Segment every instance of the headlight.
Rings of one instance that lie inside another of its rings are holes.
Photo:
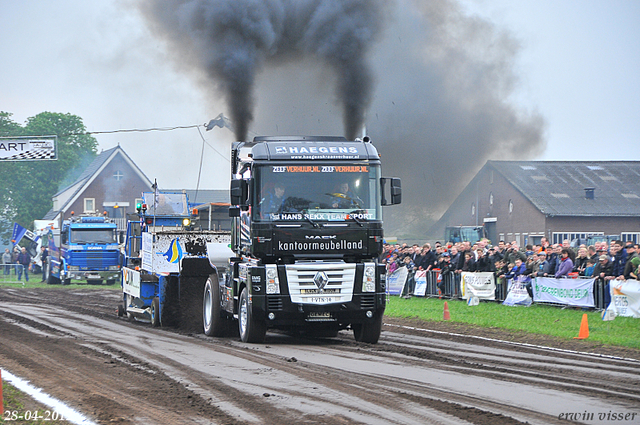
[[[277,271],[277,265],[266,265],[266,294],[280,294],[279,281]]]
[[[184,218],[182,222],[182,223],[184,227],[188,227],[190,225],[191,221],[189,218]]]
[[[363,281],[362,292],[375,292],[375,263],[365,263],[364,268]]]

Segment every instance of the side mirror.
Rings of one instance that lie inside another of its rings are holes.
[[[401,180],[400,178],[391,178],[391,204],[393,205],[400,204],[402,199]]]
[[[233,206],[229,207],[229,217],[240,217],[240,207],[236,206]]]
[[[231,205],[246,205],[248,196],[248,185],[246,180],[240,179],[231,180],[230,193],[230,201]]]
[[[385,206],[388,205],[393,205],[400,204],[402,196],[401,183],[401,179],[397,178],[387,178],[383,177],[380,179],[382,199],[381,200],[381,205]],[[386,184],[387,180],[391,181],[390,182],[390,203],[387,199]]]

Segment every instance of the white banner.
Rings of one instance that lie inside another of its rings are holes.
[[[400,267],[392,273],[387,275],[386,279],[387,285],[387,292],[391,295],[401,295],[402,291],[407,278],[408,271],[406,267]]]
[[[533,298],[534,302],[546,302],[585,307],[595,307],[593,288],[595,279],[560,279],[539,277],[532,280]]]
[[[611,302],[606,312],[611,316],[622,316],[627,317],[640,318],[640,282],[636,280],[629,280],[625,281],[611,280],[609,286],[611,297]]]
[[[5,137],[0,137],[0,161],[16,161],[39,160],[57,160],[56,149],[56,136],[46,136],[48,137],[35,136],[29,137],[17,137],[13,138]]]
[[[427,287],[427,271],[423,270],[417,270],[414,276],[416,284],[413,296],[414,295],[419,296],[425,296]]]
[[[495,300],[495,288],[496,288],[494,276],[493,272],[461,272],[460,290],[462,299],[469,299],[469,297],[475,297],[486,300]]]
[[[523,279],[523,276],[519,276],[517,280],[509,283],[509,287],[508,294],[503,303],[503,305],[512,306],[529,306],[532,304],[532,300],[526,288],[526,284],[531,281],[529,278]]]

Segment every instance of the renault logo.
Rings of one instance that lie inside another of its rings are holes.
[[[328,282],[329,280],[325,272],[321,271],[318,271],[314,277],[313,281],[320,291],[322,291]]]

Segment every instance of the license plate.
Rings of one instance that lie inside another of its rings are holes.
[[[99,275],[87,275],[87,279],[99,279],[102,277]]]
[[[334,302],[334,297],[312,297],[308,300],[312,303],[329,303]]]
[[[309,318],[331,318],[331,313],[327,312],[311,312],[307,314]]]

